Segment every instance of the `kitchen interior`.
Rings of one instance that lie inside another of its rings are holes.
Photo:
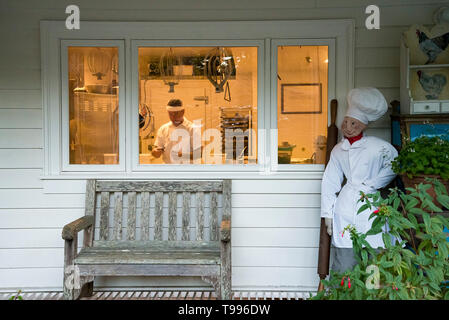
[[[325,164],[328,120],[328,46],[288,46],[278,46],[277,50],[278,90],[277,98],[278,106],[277,110],[278,136],[278,164]]]
[[[139,104],[139,164],[162,164],[162,158],[154,158],[151,153],[159,127],[170,121],[166,109],[167,102],[171,99],[181,99],[185,108],[185,118],[201,127],[202,147],[201,164],[248,164],[257,163],[257,76],[257,47],[138,47]],[[278,112],[278,164],[321,164],[325,162],[327,121],[328,46],[278,46]],[[119,155],[118,140],[118,47],[82,47],[72,46],[68,48],[69,69],[70,164],[118,164]],[[233,132],[232,136],[225,135],[228,129]]]
[[[119,135],[118,116],[119,112],[118,95],[119,82],[118,71],[118,47],[87,47],[69,46],[68,51],[68,74],[69,80],[68,85],[69,107],[69,164],[119,164]]]
[[[202,164],[248,164],[257,162],[257,47],[139,47],[139,90],[140,96],[139,111],[141,119],[139,141],[140,164],[156,164],[163,163],[161,158],[154,158],[151,153],[159,127],[170,121],[165,107],[170,99],[180,99],[185,107],[184,117],[201,128]],[[233,132],[233,137],[224,133],[229,129]]]

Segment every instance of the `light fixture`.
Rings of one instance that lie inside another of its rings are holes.
[[[176,56],[173,49],[169,48],[160,58],[159,68],[160,74],[164,84],[169,86],[169,93],[174,93],[174,86],[179,84],[182,72],[179,70],[175,73],[174,66],[177,65],[180,69],[182,64],[180,56]]]
[[[103,76],[107,75],[107,74],[111,68],[111,62],[110,57],[107,52],[106,52],[100,48],[93,48],[87,58],[87,61],[89,69],[92,74],[97,77],[97,80],[102,80]]]

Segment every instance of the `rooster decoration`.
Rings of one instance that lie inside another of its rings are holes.
[[[419,80],[419,82],[424,90],[427,94],[425,97],[429,100],[437,100],[440,94],[447,82],[447,77],[442,74],[438,74],[430,75],[420,70],[417,73]]]
[[[449,43],[449,32],[437,37],[430,38],[423,32],[417,29],[416,32],[418,39],[420,49],[427,55],[428,59],[425,64],[433,63],[441,52],[442,52],[448,47]]]

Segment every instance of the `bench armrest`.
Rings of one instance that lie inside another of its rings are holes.
[[[229,242],[231,238],[231,223],[230,219],[225,219],[223,220],[222,220],[220,228],[220,240],[224,242]]]
[[[76,237],[78,232],[87,228],[93,225],[94,221],[94,217],[92,215],[88,215],[80,218],[64,226],[62,233],[62,238],[65,240],[72,240]]]

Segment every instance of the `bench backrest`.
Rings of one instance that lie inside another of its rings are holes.
[[[93,240],[108,241],[146,241],[150,240],[163,241],[219,241],[219,227],[223,216],[231,217],[231,180],[199,181],[112,181],[88,180],[86,186],[86,196],[85,215],[95,215],[95,230]]]

